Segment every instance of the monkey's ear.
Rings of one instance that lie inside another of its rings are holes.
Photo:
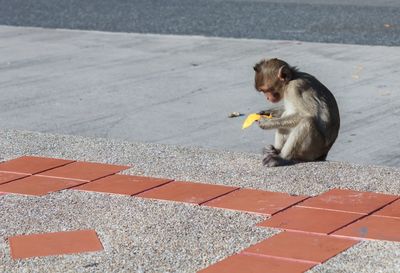
[[[292,73],[291,69],[287,65],[283,65],[283,66],[279,68],[278,75],[278,79],[282,81],[287,82],[291,80],[292,78]]]
[[[260,68],[261,65],[258,63],[257,64],[253,66],[254,71],[258,73],[259,73],[261,69]]]

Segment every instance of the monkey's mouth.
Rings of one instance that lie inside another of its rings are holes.
[[[266,94],[267,100],[271,101],[273,103],[278,102],[280,99],[280,94],[277,92],[267,92]]]

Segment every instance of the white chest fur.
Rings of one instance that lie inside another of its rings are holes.
[[[283,114],[283,116],[287,116],[289,115],[297,112],[297,109],[295,107],[290,101],[286,100],[285,99],[284,104],[285,110]]]

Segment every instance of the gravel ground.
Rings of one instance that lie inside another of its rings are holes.
[[[1,215],[0,230],[0,272],[193,272],[274,234],[274,230],[255,228],[254,224],[264,218],[248,214],[175,203],[104,194],[79,192],[69,190],[40,197],[30,197],[10,195],[0,196]],[[126,173],[256,188],[300,194],[317,194],[331,188],[338,187],[400,194],[400,169],[354,165],[337,162],[311,163],[271,169],[262,168],[260,164],[261,155],[208,150],[156,144],[126,143],[110,140],[45,134],[2,129],[0,133],[0,154],[2,159],[9,159],[25,154],[58,157],[129,165],[133,166]],[[103,252],[75,255],[40,258],[16,261],[10,259],[6,238],[12,235],[88,228],[96,229],[105,248]],[[398,272],[400,268],[400,244],[389,242],[363,242],[313,270],[313,272]]]
[[[262,155],[254,154],[196,148],[157,144],[124,142],[108,139],[56,135],[12,130],[2,130],[0,134],[0,157],[7,159],[27,154],[120,164],[126,164],[133,167],[124,173],[169,178],[177,180],[186,180],[254,188],[298,194],[316,195],[332,188],[344,188],[396,194],[400,194],[400,169],[389,167],[362,166],[354,164],[333,161],[299,164],[289,167],[269,168],[262,168],[261,163]]]
[[[194,272],[231,254],[272,235],[273,231],[254,227],[254,224],[264,218],[252,215],[212,209],[204,207],[166,202],[159,202],[130,197],[91,193],[69,190],[39,198],[33,197],[6,195],[0,197],[2,220],[0,224],[0,259],[2,272]],[[96,229],[105,251],[82,254],[29,259],[16,261],[11,260],[6,238],[18,234],[51,232],[78,229]]]

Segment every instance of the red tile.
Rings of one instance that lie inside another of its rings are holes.
[[[270,215],[274,214],[295,204],[307,198],[306,196],[292,196],[288,194],[284,193],[273,192],[251,189],[240,189],[233,192],[213,200],[204,204],[208,206],[242,211],[251,212]]]
[[[27,176],[29,175],[13,173],[4,172],[0,172],[0,185],[8,182],[22,178]]]
[[[146,177],[124,175],[120,175],[116,174],[118,175],[113,175],[91,182],[85,184],[72,189],[76,190],[91,191],[109,193],[117,194],[132,195],[137,194],[172,181],[171,179],[165,179]]]
[[[350,239],[336,238],[331,236],[294,232],[283,232],[274,236],[248,248],[243,251],[245,253],[270,256],[279,257],[307,262],[311,262],[316,264],[321,263],[329,259],[357,243],[357,240]]]
[[[38,175],[42,176],[51,177],[72,179],[86,181],[91,181],[122,171],[131,167],[125,166],[113,165],[100,163],[86,162],[75,162],[68,165],[58,168],[54,169],[38,174]]]
[[[374,213],[373,215],[379,216],[392,217],[396,218],[400,218],[400,200],[398,200],[390,204],[382,209]]]
[[[206,184],[190,182],[175,181],[162,186],[145,192],[136,196],[147,198],[158,199],[173,201],[185,202],[189,203],[200,204],[235,190],[239,188],[235,187],[225,186],[220,185]]]
[[[362,192],[350,190],[337,189],[333,189],[320,195],[306,200],[297,206],[306,207],[319,208],[333,210],[359,213],[368,214],[393,201],[397,199],[399,196],[378,193],[368,192]]]
[[[295,206],[275,215],[257,225],[260,226],[278,228],[286,230],[328,234],[350,223],[363,216],[362,214],[348,213],[335,211],[307,208],[303,208]]]
[[[400,241],[400,218],[393,218],[374,216],[368,216],[348,226],[333,233],[333,235],[337,235],[356,238],[361,238],[381,240],[394,241]]]
[[[234,255],[227,258],[202,270],[198,271],[198,273],[301,273],[306,271],[316,265],[313,264],[291,261],[284,260],[266,257],[255,256],[253,255],[237,254],[239,255]]]
[[[50,158],[43,157],[27,156],[23,156],[0,164],[0,171],[27,174],[33,174],[37,173],[58,167],[74,162],[73,160],[69,160]]]
[[[13,259],[18,259],[43,256],[61,255],[68,254],[87,252],[99,251],[103,250],[102,245],[94,230],[81,230],[79,231],[57,232],[53,233],[35,234],[14,236],[9,238],[9,242],[11,250],[11,255]]]
[[[25,178],[0,185],[0,192],[14,193],[28,195],[34,195],[39,196],[44,195],[48,193],[57,191],[61,190],[82,184],[85,182],[65,179],[52,178],[46,177],[34,176],[30,176]]]

